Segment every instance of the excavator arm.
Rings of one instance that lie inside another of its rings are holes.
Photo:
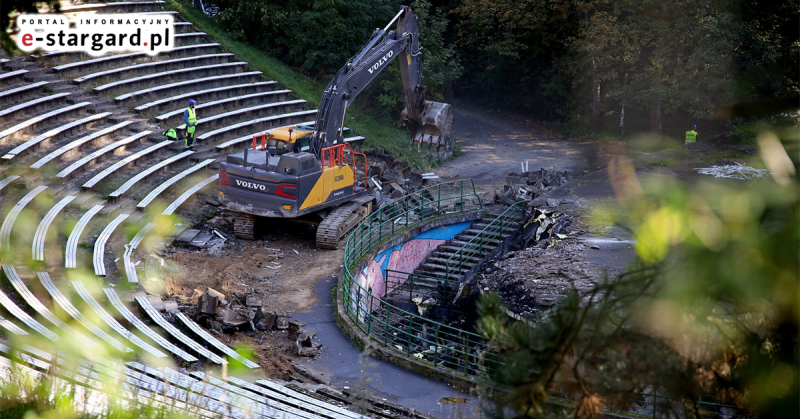
[[[420,152],[423,144],[428,144],[428,152],[435,144],[437,154],[452,152],[450,133],[452,118],[449,104],[429,101],[425,100],[426,87],[421,84],[423,76],[417,19],[409,7],[404,6],[384,30],[376,29],[367,44],[339,70],[324,92],[318,110],[312,142],[313,153],[319,158],[323,148],[343,142],[342,132],[347,109],[359,93],[386,68],[393,59],[400,57],[400,67],[406,104],[401,116],[409,129],[411,139],[411,147],[415,144]],[[397,26],[395,31],[387,30],[396,20]]]

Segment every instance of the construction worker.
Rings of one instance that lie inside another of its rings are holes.
[[[685,144],[693,143],[696,142],[697,134],[696,129],[696,125],[693,124],[690,130],[686,132],[685,139]]]
[[[187,128],[185,140],[185,148],[188,150],[194,150],[193,143],[195,132],[197,120],[195,108],[197,102],[193,99],[188,100],[188,106],[184,112],[184,122]]]

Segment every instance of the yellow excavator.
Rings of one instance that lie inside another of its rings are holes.
[[[317,247],[335,249],[353,228],[371,212],[375,203],[368,181],[368,167],[365,154],[354,152],[342,136],[346,111],[357,95],[396,57],[399,61],[406,105],[401,115],[410,132],[410,146],[421,152],[423,147],[436,158],[445,158],[452,154],[451,126],[452,116],[449,104],[425,100],[426,87],[422,85],[422,68],[417,17],[405,5],[384,30],[376,29],[367,44],[339,70],[324,92],[313,126],[299,126],[277,128],[254,136],[252,146],[244,151],[229,155],[219,166],[219,199],[225,207],[236,213],[234,228],[237,237],[253,240],[253,228],[256,217],[300,219],[317,223]],[[388,31],[393,22],[397,22],[396,30]]]

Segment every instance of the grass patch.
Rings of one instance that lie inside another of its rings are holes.
[[[279,83],[284,87],[293,91],[296,96],[307,101],[312,106],[317,107],[326,85],[306,76],[254,46],[235,40],[209,17],[185,0],[167,0],[166,9],[176,11],[228,51],[247,63],[255,70],[263,72],[266,77]],[[409,133],[403,128],[399,128],[389,122],[379,120],[369,115],[355,103],[348,110],[346,125],[351,128],[351,134],[365,136],[365,141],[358,147],[363,151],[379,154],[388,154],[395,159],[402,161],[418,169],[430,168],[432,163],[415,151],[409,150]]]

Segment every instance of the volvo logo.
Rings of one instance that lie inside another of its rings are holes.
[[[264,185],[252,182],[243,181],[236,179],[235,181],[237,186],[239,186],[247,188],[256,190],[265,191],[267,190],[267,187]]]
[[[371,74],[378,69],[385,63],[393,56],[393,51],[390,51],[385,55],[377,62],[370,68],[368,70],[370,74]]]

